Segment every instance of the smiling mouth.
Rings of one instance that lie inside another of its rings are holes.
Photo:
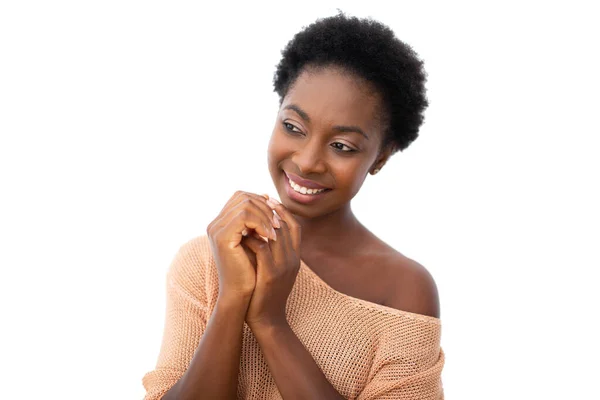
[[[287,181],[290,187],[297,193],[309,196],[310,195],[316,195],[333,190],[328,188],[326,189],[313,189],[307,188],[297,184],[286,175],[285,178]]]

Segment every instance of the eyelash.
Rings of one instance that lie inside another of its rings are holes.
[[[283,122],[284,129],[289,132],[291,133],[298,134],[302,132],[294,131],[293,128],[297,128],[294,125],[287,122]],[[344,144],[339,142],[334,142],[340,144],[342,144],[341,145],[349,148],[351,150],[342,150],[339,148],[335,148],[337,152],[344,153],[351,153],[356,152],[356,150],[351,148],[348,146]],[[293,127],[291,130],[289,126]]]

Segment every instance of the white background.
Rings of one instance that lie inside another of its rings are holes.
[[[188,240],[203,233],[235,190],[276,194],[267,169],[266,148],[278,109],[271,80],[282,49],[294,33],[318,18],[335,14],[337,5],[326,1],[203,5],[199,2],[116,1],[3,1],[0,6],[0,305],[1,309],[0,372],[2,398],[142,399],[141,377],[154,367],[163,331],[165,273],[177,249]],[[430,103],[419,138],[405,151],[394,156],[378,175],[369,177],[352,204],[360,220],[389,244],[428,268],[437,282],[441,300],[442,344],[447,356],[443,379],[447,399],[589,398],[597,395],[597,320],[600,229],[598,94],[600,90],[597,15],[589,2],[496,2],[364,2],[344,2],[343,12],[361,17],[370,16],[388,25],[423,58],[429,77],[427,84]]]

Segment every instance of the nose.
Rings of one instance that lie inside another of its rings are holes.
[[[324,160],[323,161],[322,146],[318,140],[307,140],[299,147],[292,157],[292,161],[296,164],[298,171],[305,176],[309,176],[311,174],[323,174],[326,170],[326,166]]]

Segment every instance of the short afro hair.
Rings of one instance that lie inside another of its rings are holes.
[[[404,150],[418,137],[418,131],[424,120],[423,112],[428,106],[425,85],[427,75],[417,53],[408,45],[396,38],[392,30],[384,24],[369,18],[346,17],[341,11],[337,15],[319,19],[296,34],[282,51],[282,58],[276,68],[273,80],[274,90],[279,96],[280,106],[288,91],[305,67],[313,67],[336,66],[351,72],[373,84],[382,96],[386,115],[381,116],[388,122],[380,151],[389,145],[393,146],[393,153]]]

